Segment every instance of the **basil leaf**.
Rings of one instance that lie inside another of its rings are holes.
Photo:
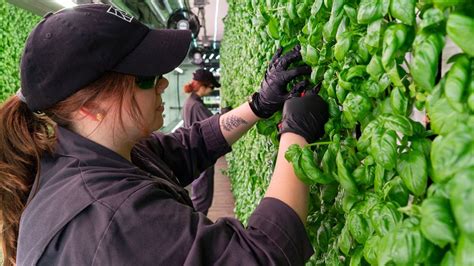
[[[405,24],[410,25],[410,26],[414,24],[415,18],[415,6],[416,0],[391,0],[390,3],[390,12],[392,16],[398,19]]]
[[[357,19],[360,24],[369,24],[369,23],[382,18],[388,13],[390,2],[389,0],[362,0],[360,3],[358,11]]]
[[[386,129],[390,129],[401,133],[407,136],[412,136],[413,134],[413,127],[409,119],[404,116],[395,114],[382,114],[379,118],[383,121],[383,125]]]
[[[433,142],[431,152],[431,158],[433,175],[432,178],[434,182],[441,183],[449,181],[455,174],[463,169],[468,169],[474,166],[474,136],[472,132],[468,132],[461,130],[454,131],[445,136],[438,136]]]
[[[451,208],[453,212],[455,219],[460,231],[470,239],[470,241],[474,242],[474,209],[472,205],[474,201],[474,168],[470,168],[459,172],[456,175],[449,183],[449,191]]]
[[[376,232],[379,236],[383,236],[393,229],[396,225],[402,218],[402,214],[398,211],[396,206],[390,202],[385,203],[380,203],[376,205],[370,210],[369,214],[372,225]]]
[[[377,163],[384,167],[385,169],[390,170],[395,168],[397,159],[396,142],[396,132],[392,130],[386,130],[379,128],[373,133],[372,140],[370,148],[370,153]]]
[[[402,153],[399,158],[397,166],[397,171],[402,179],[407,188],[416,196],[420,196],[424,194],[426,189],[428,176],[428,169],[426,161],[424,154],[416,150],[411,150],[408,152]]]
[[[448,200],[440,197],[433,197],[424,200],[421,207],[421,230],[424,236],[429,240],[443,249],[448,243],[456,243],[455,226],[454,219],[451,213],[451,209]]]
[[[454,13],[449,15],[446,27],[448,35],[453,42],[457,45],[465,52],[471,56],[474,56],[474,42],[471,41],[474,39],[474,18],[466,16],[459,14]]]
[[[455,265],[474,265],[474,256],[472,256],[472,250],[474,250],[474,241],[472,241],[467,237],[465,235],[461,235],[458,242],[455,255]]]

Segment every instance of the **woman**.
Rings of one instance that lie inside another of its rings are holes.
[[[169,83],[161,75],[173,70],[185,58],[191,39],[190,31],[151,30],[123,12],[107,5],[83,5],[46,16],[28,36],[21,62],[20,71],[22,88],[2,105],[0,111],[0,213],[3,251],[6,265],[184,265],[235,264],[243,265],[302,264],[313,253],[304,228],[307,211],[308,187],[297,179],[290,165],[281,157],[290,144],[303,145],[319,136],[327,115],[327,106],[320,98],[308,97],[287,99],[286,85],[294,77],[311,72],[307,66],[287,70],[288,65],[301,59],[298,47],[282,57],[279,51],[272,61],[259,91],[252,96],[252,100],[223,115],[217,115],[169,135],[153,132],[163,124],[161,94]],[[230,149],[231,145],[261,118],[278,111],[285,104],[279,156],[273,177],[265,197],[253,214],[246,229],[236,219],[224,218],[214,223],[201,213],[195,211],[187,193],[183,188]],[[312,107],[302,112],[298,107],[310,101]]]
[[[190,127],[195,122],[205,120],[213,115],[211,111],[205,106],[201,97],[210,95],[215,88],[219,88],[221,86],[211,72],[203,69],[198,69],[193,74],[193,80],[184,86],[184,91],[191,94],[190,95],[185,102],[183,112],[184,127]],[[203,172],[202,172],[198,178],[192,182],[192,194],[191,199],[196,210],[201,212],[207,215],[209,209],[212,203],[213,198],[214,180],[214,164],[210,167]]]

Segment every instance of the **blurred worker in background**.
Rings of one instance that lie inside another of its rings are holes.
[[[328,114],[328,105],[317,95],[298,97],[305,84],[298,83],[290,95],[286,85],[297,76],[310,74],[312,68],[305,66],[288,69],[289,65],[301,60],[300,48],[296,47],[283,56],[280,49],[271,61],[260,88],[249,101],[222,115],[216,115],[170,134],[154,132],[163,125],[163,107],[161,95],[169,83],[163,76],[179,66],[187,54],[191,39],[191,31],[151,29],[114,7],[100,4],[86,4],[47,15],[31,32],[26,42],[20,65],[21,89],[0,106],[0,210],[1,242],[6,265],[243,265],[303,265],[313,252],[304,226],[307,216],[309,188],[297,178],[290,163],[284,159],[284,154],[290,144],[304,145],[321,137]],[[273,175],[265,195],[245,226],[235,218],[221,218],[214,223],[202,213],[196,211],[185,188],[220,157],[231,150],[230,146],[260,119],[269,117],[283,108],[283,116],[279,151]]]
[[[210,95],[213,92],[214,88],[218,88],[221,86],[211,72],[203,69],[198,69],[193,74],[193,80],[184,86],[184,91],[191,94],[189,96],[185,101],[182,115],[183,117],[185,127],[190,127],[193,123],[207,119],[213,115],[211,111],[205,106],[202,97]],[[192,183],[191,199],[196,210],[201,212],[207,215],[209,209],[212,203],[214,186],[214,164],[207,169],[195,180]]]

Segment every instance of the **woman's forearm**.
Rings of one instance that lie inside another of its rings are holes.
[[[238,107],[222,115],[219,120],[222,133],[229,145],[232,145],[236,141],[252,127],[259,119],[253,112],[250,107],[248,103],[244,103]]]
[[[269,197],[276,198],[282,201],[292,208],[298,215],[305,224],[306,222],[307,215],[308,213],[308,209],[309,187],[298,179],[294,172],[292,165],[284,157],[285,153],[290,145],[297,144],[303,146],[308,142],[302,137],[293,133],[285,133],[281,136],[279,149],[275,169],[270,184],[266,192],[265,197]]]

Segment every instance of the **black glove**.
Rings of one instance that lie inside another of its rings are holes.
[[[273,57],[266,72],[264,79],[261,84],[259,92],[254,93],[249,103],[252,110],[259,118],[269,118],[277,111],[282,109],[285,101],[288,97],[288,93],[286,89],[288,83],[296,77],[302,75],[306,75],[311,73],[311,68],[308,66],[302,66],[287,70],[288,66],[292,63],[302,59],[300,51],[301,48],[298,44],[293,50],[282,56],[281,57],[282,50],[280,47]]]
[[[306,91],[304,90],[308,83],[306,80],[295,85],[290,94],[290,98],[285,103],[283,109],[283,115],[281,124],[279,126],[279,133],[280,135],[286,132],[291,132],[299,135],[305,138],[308,143],[312,143],[316,141],[324,135],[324,126],[329,118],[328,104],[318,95],[319,88]]]

